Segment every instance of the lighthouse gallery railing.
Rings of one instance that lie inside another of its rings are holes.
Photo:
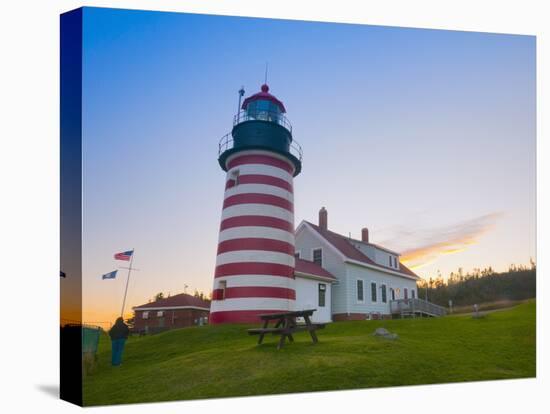
[[[234,126],[247,121],[252,121],[256,120],[272,122],[276,123],[282,126],[292,133],[292,126],[286,117],[280,113],[265,111],[250,112],[243,110],[234,116],[233,125]],[[221,138],[219,142],[219,147],[218,156],[224,152],[233,148],[234,144],[233,138],[231,133],[228,133]],[[289,150],[291,154],[299,160],[302,161],[303,152],[299,143],[292,139]]]
[[[219,146],[218,155],[219,156],[224,152],[233,148],[234,146],[234,141],[231,133],[228,133],[222,137],[219,142]],[[301,146],[297,141],[293,140],[290,144],[289,152],[300,161],[302,161],[303,152]]]

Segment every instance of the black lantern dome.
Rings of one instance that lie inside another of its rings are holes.
[[[234,118],[232,133],[226,136],[220,141],[219,156],[220,166],[226,171],[226,161],[229,156],[237,152],[251,149],[271,151],[284,156],[290,160],[295,166],[294,176],[298,175],[301,170],[301,164],[302,154],[301,149],[297,143],[293,141],[291,124],[284,115],[286,111],[283,103],[269,92],[268,84],[261,85],[261,91],[246,98],[243,103],[238,114]]]

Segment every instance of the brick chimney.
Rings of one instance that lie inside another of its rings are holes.
[[[321,229],[326,230],[328,229],[328,214],[326,209],[324,208],[326,207],[322,207],[319,212],[319,220],[318,224]]]
[[[362,228],[361,233],[361,240],[366,243],[370,242],[369,241],[369,233],[368,228],[364,227],[366,228]]]

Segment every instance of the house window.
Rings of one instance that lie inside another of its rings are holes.
[[[318,248],[320,249],[314,249],[313,252],[313,262],[319,265],[320,266],[322,266],[322,249]]]
[[[392,288],[390,288],[391,296],[391,300],[394,301],[395,299],[395,290]]]
[[[389,257],[389,267],[393,267],[392,255],[391,257],[391,255],[387,257]]]
[[[408,299],[408,289],[406,288],[404,288],[404,299]]]
[[[142,319],[148,319],[149,317],[149,313],[150,312],[146,311],[142,313]]]
[[[299,259],[300,257],[300,253],[298,250],[296,253],[295,251],[294,257]]]
[[[411,295],[412,299],[415,299],[416,295],[415,290],[413,289],[411,289]]]
[[[318,285],[318,292],[319,296],[318,305],[320,307],[325,307],[326,289],[326,284],[319,283],[321,284]]]
[[[387,290],[386,285],[382,285],[381,288],[381,293],[382,301],[383,303],[387,303]]]
[[[377,286],[375,282],[372,282],[371,285],[371,296],[372,302],[376,302],[377,300]]]
[[[358,301],[362,302],[364,299],[363,285],[363,281],[361,280],[357,280],[357,301]]]
[[[164,312],[162,311],[157,311],[157,317],[159,317],[159,318],[164,316]]]

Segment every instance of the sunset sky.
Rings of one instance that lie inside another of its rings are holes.
[[[135,248],[135,271],[129,287],[127,312],[160,292],[175,293],[211,290],[225,175],[217,163],[218,140],[230,130],[238,101],[237,90],[244,84],[247,96],[258,91],[264,79],[265,62],[269,62],[268,83],[272,93],[285,103],[296,140],[302,145],[304,153],[303,171],[295,180],[295,219],[316,222],[318,210],[325,205],[331,230],[360,239],[360,228],[368,226],[372,241],[403,253],[402,259],[424,279],[462,269],[490,266],[498,270],[535,259],[535,37],[323,23],[85,8],[84,16],[83,97],[83,292],[84,322],[114,321],[120,309],[127,274],[122,270],[115,280],[100,280],[102,275],[127,264],[112,260],[115,252]]]

